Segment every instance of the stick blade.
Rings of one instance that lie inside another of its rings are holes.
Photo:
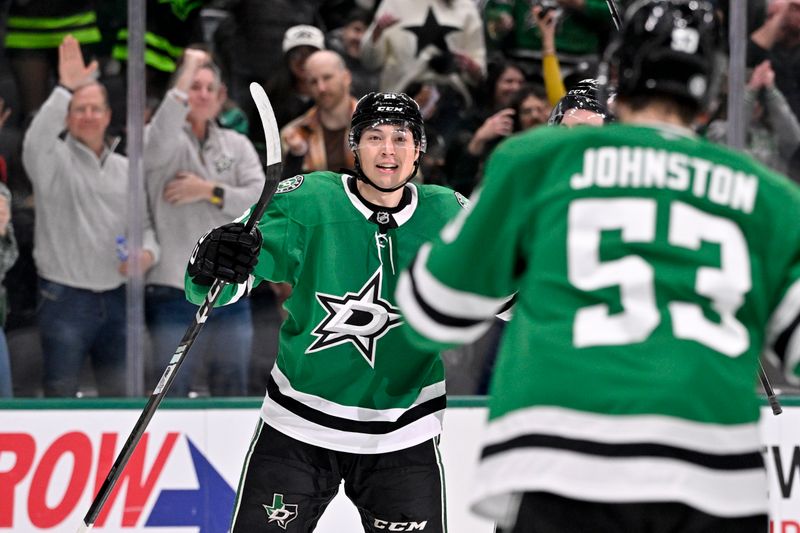
[[[253,82],[249,85],[251,95],[256,105],[264,131],[267,154],[267,164],[270,166],[281,162],[281,151],[280,138],[276,120],[273,109],[268,97],[260,84]]]

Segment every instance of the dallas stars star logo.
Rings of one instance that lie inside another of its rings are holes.
[[[317,300],[328,313],[312,332],[317,338],[305,352],[311,353],[349,342],[355,346],[370,366],[374,368],[375,353],[377,340],[386,334],[390,329],[401,325],[402,321],[398,308],[394,307],[387,301],[381,298],[382,274],[380,267],[357,293],[348,292],[342,297],[320,293],[316,294]]]
[[[268,516],[268,524],[275,523],[281,528],[286,530],[288,524],[298,516],[296,504],[285,504],[283,500],[284,495],[275,493],[273,496],[273,500],[272,505],[262,505],[266,511]]]

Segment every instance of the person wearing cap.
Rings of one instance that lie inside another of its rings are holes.
[[[260,422],[248,454],[234,511],[231,533],[275,532],[310,533],[344,481],[344,493],[357,507],[366,532],[416,530],[433,533],[446,532],[444,486],[438,443],[446,401],[443,363],[438,352],[412,349],[402,338],[403,319],[392,298],[399,272],[422,241],[436,237],[445,224],[469,204],[463,196],[443,187],[411,183],[427,145],[422,115],[416,102],[403,93],[370,93],[358,101],[351,123],[349,145],[355,158],[354,173],[314,172],[283,180],[252,233],[245,233],[243,223],[220,225],[199,241],[188,267],[185,286],[188,299],[196,304],[202,302],[215,278],[227,280],[216,305],[228,305],[248,295],[251,289],[265,281],[290,283],[294,291],[284,305],[289,315],[281,328],[278,358],[270,374]]]
[[[282,50],[284,57],[284,68],[276,72],[266,83],[264,88],[271,101],[275,114],[279,129],[306,111],[313,105],[312,95],[306,80],[305,63],[308,57],[315,51],[325,49],[324,33],[318,28],[310,25],[298,25],[290,27],[285,33],[282,43]]]
[[[356,99],[350,95],[351,74],[345,65],[342,56],[331,50],[321,50],[313,53],[306,62],[307,83],[315,103],[308,111],[282,128],[280,133],[283,152],[283,175],[288,177],[317,170],[338,170],[342,168],[353,168],[354,158],[348,144],[349,124],[356,105]]]

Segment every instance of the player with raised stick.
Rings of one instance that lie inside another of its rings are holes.
[[[256,244],[244,237],[239,222],[218,227],[200,240],[187,270],[186,291],[190,300],[200,304],[214,279],[229,281],[218,300],[223,306],[245,296],[253,286],[265,280],[290,283],[294,291],[285,304],[287,317],[281,329],[278,358],[270,376],[258,426],[246,459],[233,516],[232,533],[268,531],[311,532],[344,479],[346,493],[356,506],[366,531],[404,530],[445,531],[443,471],[437,445],[446,401],[443,365],[437,350],[420,350],[411,346],[399,329],[404,322],[392,298],[401,268],[409,262],[421,243],[434,238],[447,221],[465,207],[467,201],[449,188],[411,183],[427,145],[423,122],[417,103],[403,93],[369,93],[359,101],[351,121],[350,146],[355,156],[355,175],[318,171],[284,180],[259,223]]]

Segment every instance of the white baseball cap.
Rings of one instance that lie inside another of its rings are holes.
[[[315,26],[307,25],[297,25],[290,28],[285,32],[282,47],[283,52],[285,53],[294,48],[300,46],[309,46],[320,50],[325,49],[324,40],[324,36],[321,30]]]

